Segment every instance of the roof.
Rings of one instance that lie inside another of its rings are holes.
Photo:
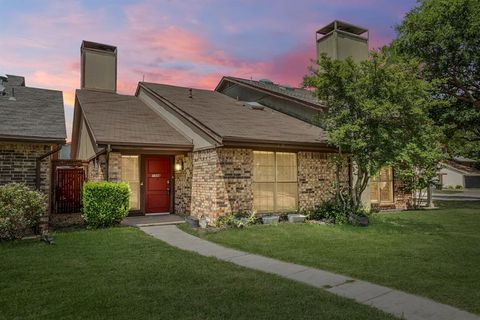
[[[338,20],[335,20],[323,27],[317,31],[317,34],[325,35],[336,29],[336,30],[340,30],[348,32],[353,34],[360,35],[368,31],[369,30],[362,27],[356,26],[352,24]]]
[[[12,81],[4,82],[6,95],[0,97],[0,139],[27,141],[36,141],[58,143],[65,143],[66,135],[63,96],[61,91],[52,90],[28,87],[24,87],[24,78],[17,76],[7,76]],[[14,98],[11,96],[14,89]]]
[[[313,92],[305,89],[304,88],[292,87],[285,85],[276,84],[269,80],[252,80],[234,77],[227,76],[222,78],[222,79],[217,86],[216,91],[219,91],[224,82],[228,81],[247,86],[254,89],[259,90],[286,98],[292,99],[298,102],[308,104],[309,106],[321,109],[325,108],[318,99],[318,98],[314,96]]]
[[[449,160],[445,160],[444,162],[443,160],[443,165],[464,175],[480,175],[480,170],[470,166],[461,164],[454,161]]]
[[[192,143],[149,107],[143,103],[140,99],[134,96],[124,95],[113,93],[94,91],[79,88],[76,92],[76,96],[86,121],[96,143],[100,144],[139,145],[183,147],[189,148],[192,147]]]
[[[162,100],[170,104],[182,114],[194,119],[205,129],[209,130],[219,137],[225,145],[226,141],[286,144],[292,145],[319,144],[325,144],[326,140],[324,131],[320,128],[266,107],[264,109],[247,107],[245,102],[238,101],[216,91],[197,89],[192,89],[192,97],[190,98],[189,88],[160,84],[140,82],[140,85],[149,90]]]
[[[106,44],[98,43],[90,41],[82,40],[81,50],[85,49],[89,49],[98,50],[106,52],[115,53],[117,52],[117,48],[114,46]]]

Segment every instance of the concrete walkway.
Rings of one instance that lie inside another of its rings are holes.
[[[169,225],[185,223],[185,219],[177,215],[173,214],[148,214],[144,216],[130,216],[125,218],[120,224],[125,225],[139,227]]]
[[[352,299],[360,303],[374,307],[403,319],[422,320],[427,319],[434,320],[480,320],[480,317],[453,307],[432,301],[428,299],[364,281],[325,271],[296,264],[281,261],[224,247],[188,234],[172,225],[160,226],[140,227],[144,232],[173,246],[181,249],[191,251],[206,256],[213,257],[245,267],[281,276],[285,278],[301,282],[314,287],[323,289],[340,296]]]

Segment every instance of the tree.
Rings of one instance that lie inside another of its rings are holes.
[[[437,84],[436,98],[450,101],[448,105],[444,105],[430,110],[431,116],[444,131],[447,139],[445,143],[449,145],[449,151],[454,154],[462,154],[480,159],[480,129],[478,124],[480,120],[480,0],[420,0],[419,5],[408,13],[403,21],[397,28],[398,38],[391,44],[399,54],[409,58],[414,57],[420,60],[424,77],[428,80],[435,80]]]
[[[357,177],[350,191],[351,210],[357,213],[361,206],[361,196],[368,184],[370,177],[378,173],[382,167],[392,165],[402,157],[408,147],[412,151],[417,144],[418,137],[422,137],[422,145],[417,148],[439,149],[432,124],[425,111],[425,106],[433,103],[430,84],[421,78],[416,64],[411,62],[389,62],[387,53],[371,53],[370,59],[357,64],[350,59],[344,60],[333,60],[324,55],[318,62],[318,68],[304,79],[305,85],[314,88],[317,96],[329,109],[320,120],[320,124],[327,132],[328,141],[338,147],[340,154],[348,154],[353,163],[354,175]]]

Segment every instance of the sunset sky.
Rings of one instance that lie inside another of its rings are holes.
[[[0,73],[26,76],[26,85],[61,90],[64,94],[68,136],[70,137],[73,108],[74,90],[79,87],[80,77],[79,61],[81,40],[88,40],[117,46],[119,58],[118,75],[118,89],[120,93],[133,94],[137,83],[145,76],[145,81],[202,88],[213,89],[223,75],[257,79],[268,78],[276,82],[297,86],[308,71],[308,67],[315,56],[314,40],[317,29],[335,19],[339,19],[368,28],[370,32],[370,48],[374,49],[389,43],[395,35],[394,26],[400,22],[406,12],[415,6],[416,0],[298,0],[294,1],[278,0],[231,0],[209,0],[93,1],[58,1],[38,0],[24,1],[0,0]]]

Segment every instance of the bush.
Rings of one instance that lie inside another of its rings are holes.
[[[314,220],[326,220],[331,221],[337,224],[345,224],[349,222],[349,217],[352,212],[352,209],[350,205],[345,205],[339,201],[331,199],[323,202],[314,209],[312,210],[307,210],[306,213],[307,219]],[[362,207],[355,215],[362,216],[366,216],[366,212]]]
[[[86,182],[83,187],[83,217],[87,226],[92,228],[109,227],[115,224],[117,224],[128,215],[130,204],[130,189],[128,183],[100,182]]]
[[[464,188],[460,185],[456,185],[455,188],[455,189],[459,190],[457,189],[462,189]]]
[[[42,193],[31,189],[27,186],[23,184],[12,183],[0,187],[0,240],[20,239],[25,235],[29,228],[35,227],[38,223],[41,215],[47,211],[46,196]]]
[[[228,214],[220,217],[217,219],[216,224],[217,227],[225,227],[242,228],[246,226],[254,224],[257,222],[257,216],[253,213],[249,213],[244,211],[240,211],[240,212]]]

